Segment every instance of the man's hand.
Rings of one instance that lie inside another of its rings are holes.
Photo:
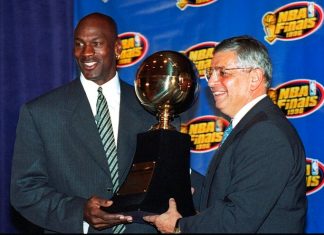
[[[84,220],[96,229],[100,230],[118,225],[118,224],[131,223],[133,219],[132,218],[131,216],[127,216],[120,214],[114,214],[108,213],[101,209],[100,207],[108,207],[112,205],[113,201],[108,200],[94,196],[92,196],[87,202],[84,207]]]
[[[148,222],[156,226],[158,230],[162,233],[173,233],[177,219],[182,218],[181,214],[177,211],[176,203],[174,199],[170,197],[169,202],[169,209],[164,213],[160,215],[144,216],[143,219]]]

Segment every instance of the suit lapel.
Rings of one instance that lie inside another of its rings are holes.
[[[87,150],[92,158],[98,163],[99,167],[103,169],[106,174],[110,177],[108,166],[106,159],[104,150],[102,144],[89,103],[80,81],[76,80],[69,88],[70,88],[67,93],[69,97],[65,110],[70,118],[70,122],[71,128],[74,133],[74,137],[83,144],[83,145]]]
[[[78,141],[86,148],[89,154],[106,173],[108,178],[110,178],[110,173],[99,133],[92,113],[91,108],[80,80],[76,80],[69,86],[67,91],[68,101],[65,105],[64,113],[65,112],[74,137]],[[140,130],[145,130],[143,117],[141,116],[143,109],[137,102],[134,90],[131,86],[120,80],[121,90],[120,111],[119,120],[117,152],[119,164],[120,181],[123,182],[127,175],[132,164],[134,152],[135,154],[137,132]]]
[[[241,133],[246,130],[252,125],[256,123],[265,119],[266,118],[264,112],[270,105],[274,105],[270,99],[266,97],[256,104],[240,121],[227,138],[220,148],[216,151],[214,156],[209,166],[206,176],[205,181],[203,184],[203,193],[201,197],[200,205],[200,209],[204,209],[208,206],[208,202],[209,192],[211,189],[211,185],[216,171],[225,153],[228,148]]]
[[[141,116],[140,115],[140,110],[137,110],[138,104],[135,103],[136,99],[134,96],[134,91],[131,86],[127,85],[122,80],[120,83],[121,87],[120,114],[118,133],[118,140],[117,151],[120,170],[120,178],[122,183],[127,175],[132,164],[133,159],[135,151],[136,143],[136,132],[141,122],[138,122],[138,120]]]

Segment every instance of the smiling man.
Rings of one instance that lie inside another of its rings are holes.
[[[239,36],[223,40],[216,46],[211,64],[211,68],[206,71],[206,77],[215,102],[215,107],[231,118],[231,132],[225,131],[228,135],[214,156],[200,187],[195,189],[197,209],[198,213],[194,216],[182,218],[177,209],[175,199],[170,199],[168,211],[160,215],[147,216],[143,219],[153,224],[163,233],[291,233],[303,233],[305,222],[307,204],[306,199],[305,166],[306,160],[303,145],[297,132],[282,112],[271,100],[267,95],[272,76],[272,66],[266,47],[259,41],[249,36]]]
[[[93,13],[84,17],[76,27],[74,35],[74,55],[81,71],[80,77],[67,84],[37,98],[22,106],[18,125],[12,165],[11,194],[11,202],[15,209],[30,221],[47,231],[65,233],[93,233],[97,232],[114,233],[128,232],[147,233],[156,232],[155,228],[149,225],[132,223],[132,217],[104,212],[100,207],[109,207],[113,202],[109,200],[124,181],[131,166],[136,146],[136,138],[138,133],[146,131],[156,122],[155,117],[144,110],[137,99],[134,88],[123,81],[119,78],[116,64],[121,51],[121,47],[117,32],[117,25],[111,17],[97,13]]]
[[[75,58],[80,68],[82,73],[86,79],[94,82],[98,85],[104,84],[113,78],[116,73],[116,58],[119,58],[122,49],[117,33],[117,25],[110,19],[102,20],[102,18],[95,14],[85,18],[80,21],[75,30],[74,37],[74,52]]]

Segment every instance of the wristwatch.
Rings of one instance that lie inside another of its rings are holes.
[[[178,218],[176,222],[175,227],[173,232],[174,234],[178,234],[181,233],[180,227],[180,223],[179,222],[181,218]]]

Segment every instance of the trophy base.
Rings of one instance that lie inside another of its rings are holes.
[[[137,146],[133,161],[132,167],[125,181],[112,199],[114,202],[112,206],[103,209],[111,213],[119,213],[133,216],[133,221],[139,223],[146,223],[141,217],[150,214],[160,214],[166,212],[168,208],[170,198],[174,198],[177,204],[177,208],[182,216],[190,216],[195,214],[194,204],[192,199],[190,177],[190,136],[179,132],[175,130],[162,130],[160,129],[138,134],[137,139]]]
[[[132,216],[133,220],[133,223],[148,223],[142,219],[144,218],[142,217],[149,215],[154,215],[158,213],[141,210],[140,206],[143,202],[146,196],[143,192],[143,194],[135,194],[124,196],[119,196],[115,195],[111,200],[115,202],[114,203],[111,207],[101,207],[101,209],[109,213],[116,213],[125,215]]]

